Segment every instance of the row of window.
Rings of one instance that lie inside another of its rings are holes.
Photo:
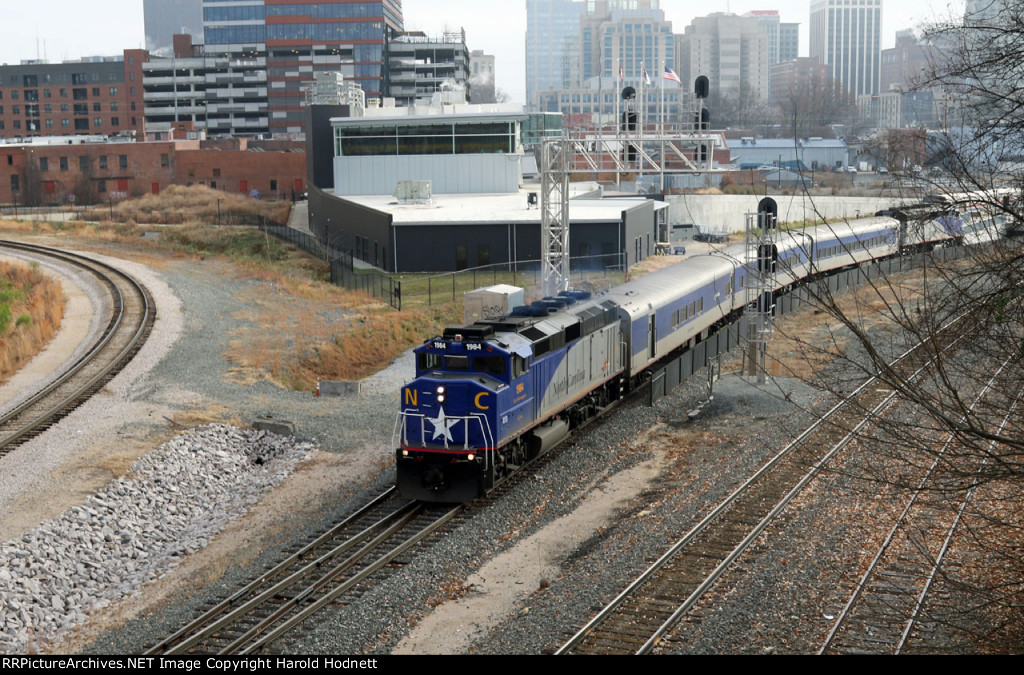
[[[21,189],[20,180],[20,176],[16,174],[10,175],[11,192],[15,194],[19,193]],[[49,194],[55,194],[57,187],[57,181],[43,181],[42,184],[44,193]],[[127,192],[128,188],[128,179],[117,179],[116,182],[118,192]],[[97,179],[97,192],[102,193],[107,193],[107,181],[104,179]],[[153,184],[155,193],[157,184]]]
[[[17,89],[11,89],[9,95],[11,100],[19,100],[22,96],[26,102],[38,102],[40,99],[39,90],[35,89],[26,89],[22,91]],[[71,93],[73,100],[86,100],[89,96],[89,88],[85,87],[74,88]],[[93,98],[102,96],[102,89],[99,87],[91,87],[91,94]],[[42,99],[49,99],[53,97],[52,89],[42,89]],[[58,94],[60,98],[69,98],[69,90],[65,88],[58,88]],[[119,87],[108,87],[109,96],[114,97],[118,96],[119,92]],[[0,89],[0,100],[4,99],[4,91]],[[134,97],[134,87],[131,92]]]
[[[39,105],[35,104],[27,104],[24,108],[26,117],[38,117],[40,113]],[[75,114],[87,114],[89,109],[87,104],[74,104],[74,110]],[[45,103],[42,108],[43,112],[49,114],[54,112],[54,104]],[[21,105],[13,105],[11,108],[11,115],[20,115],[22,111]],[[119,102],[111,102],[109,105],[109,112],[119,112]],[[101,102],[94,102],[92,106],[93,112],[102,112],[103,108]],[[59,104],[59,111],[65,113],[69,112],[70,108],[69,104]],[[136,102],[131,101],[131,111],[136,111]],[[0,105],[0,115],[4,115],[4,106]]]
[[[89,166],[90,157],[87,155],[79,155],[79,166],[80,170],[87,171]],[[59,171],[69,171],[69,158],[65,156],[58,157]],[[118,155],[118,168],[125,171],[128,167],[128,155]],[[40,170],[44,172],[50,170],[50,158],[44,157],[40,157],[39,162]],[[109,164],[107,155],[102,155],[98,157],[99,168],[104,170],[108,169]],[[161,165],[166,167],[170,157],[164,153],[161,157]],[[11,163],[11,158],[9,155],[9,163]]]
[[[672,313],[672,324],[673,328],[677,327],[686,321],[696,316],[700,313],[704,311],[704,307],[703,298],[699,298],[678,310]]]
[[[41,129],[56,129],[56,121],[51,118],[44,119],[40,125],[40,119],[25,119],[24,130],[31,132],[37,132]],[[77,131],[86,131],[90,130],[88,117],[71,120],[64,118],[59,121],[62,129],[73,129]],[[103,118],[95,117],[93,121],[93,128],[97,129],[105,127]],[[108,126],[116,128],[120,127],[120,117],[111,117]],[[12,129],[22,130],[22,120],[16,120],[11,121]],[[137,117],[131,117],[131,126],[137,126]],[[5,120],[0,120],[0,130],[5,130]]]
[[[37,87],[40,82],[46,83],[57,82],[69,82],[69,73],[45,73],[41,75],[35,74],[11,75],[8,79],[10,86]],[[97,82],[102,80],[101,73],[96,72],[90,73],[71,73],[70,80],[74,85],[86,84],[90,81]],[[122,74],[116,71],[107,72],[107,80],[116,81],[120,79]],[[131,66],[134,59],[130,59]]]

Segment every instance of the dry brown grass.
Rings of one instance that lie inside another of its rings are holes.
[[[453,303],[439,307],[410,309],[398,312],[365,296],[335,288],[325,283],[286,280],[273,288],[255,288],[240,299],[250,308],[235,315],[245,326],[232,333],[226,358],[235,365],[229,374],[233,382],[247,384],[266,379],[288,389],[312,391],[319,380],[358,380],[378,371],[411,347],[461,320],[461,307]]]
[[[269,202],[251,198],[246,195],[222,191],[199,185],[189,186],[170,186],[157,195],[150,194],[116,203],[113,208],[114,220],[153,223],[178,224],[193,221],[217,222],[218,214],[240,214],[248,216],[261,216],[277,222],[287,222],[291,207],[290,203],[285,201]],[[99,206],[88,211],[90,220],[110,220],[110,207]]]
[[[35,266],[0,262],[0,382],[5,382],[42,349],[58,331],[63,318],[65,299],[59,282],[50,279]]]

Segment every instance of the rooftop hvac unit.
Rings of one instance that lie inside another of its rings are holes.
[[[399,181],[394,195],[400,203],[428,203],[432,201],[432,181],[428,180],[411,180],[407,181]]]

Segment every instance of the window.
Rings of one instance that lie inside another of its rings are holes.
[[[68,119],[61,119],[61,124],[63,128],[69,128],[70,126],[70,120]]]
[[[12,90],[11,93],[11,100],[15,100],[19,99],[19,91],[17,90]]]
[[[97,102],[96,101],[93,105],[93,112],[102,112],[101,104]]]
[[[13,124],[13,128],[16,129],[21,129],[21,121],[19,120],[14,120]]]
[[[19,105],[16,105],[12,106],[12,114],[16,115],[20,115],[21,111],[20,107]]]
[[[94,118],[94,127],[98,128],[103,126],[102,125],[102,118],[96,117],[98,118]]]
[[[87,78],[86,74],[82,73],[72,73],[72,84],[77,85],[83,85],[87,83]]]
[[[213,176],[216,177],[220,177],[221,175],[221,169],[219,168],[215,168],[211,171],[213,171]]]
[[[68,91],[66,88],[62,88],[59,90],[59,94],[61,98],[67,98],[68,96]]]
[[[52,96],[51,89],[44,89],[43,92],[43,97],[47,99],[51,98]]]
[[[119,155],[119,169],[128,169],[128,159],[127,155]]]
[[[45,122],[45,127],[48,129],[52,129],[54,126],[54,120],[52,119],[46,119]]]
[[[101,92],[100,88],[96,87],[92,87],[92,95],[93,97],[97,97],[101,96]]]
[[[278,184],[277,180],[273,179],[271,179],[270,184],[270,190],[275,193],[278,189]]]
[[[160,163],[161,167],[165,168],[169,166],[169,155],[166,153],[162,153],[160,157]],[[215,176],[219,175],[215,168],[214,173]]]
[[[44,112],[47,113],[52,113],[53,109],[52,104],[46,103],[48,104],[44,104]]]
[[[130,109],[132,112],[136,111],[136,101],[131,101],[130,104]]]
[[[19,175],[15,174],[16,175],[11,175],[10,179],[11,189],[12,192],[20,192],[20,179]]]
[[[110,87],[109,90],[109,95],[112,96],[117,96],[118,94],[118,88],[116,87]]]
[[[108,166],[107,156],[100,155],[99,160],[99,168],[102,169],[107,170]]]
[[[40,170],[43,171],[48,171],[48,158],[45,157],[41,157],[39,161]]]
[[[106,184],[105,180],[101,179],[97,183],[97,190],[99,193],[103,193],[107,192]]]
[[[77,88],[72,90],[72,98],[75,100],[87,100],[88,96],[87,89],[83,88]]]
[[[59,165],[60,171],[65,172],[69,170],[69,164],[68,159],[65,155],[59,158]]]
[[[82,172],[87,171],[89,167],[88,155],[83,155],[79,157],[79,167]]]
[[[119,118],[117,117],[112,117],[111,120],[111,126],[114,127],[119,127]]]
[[[69,104],[63,103],[65,104],[60,104],[60,110],[63,114],[69,112]]]
[[[119,105],[117,102],[114,102],[110,103],[110,110],[113,111],[118,111],[119,109]]]

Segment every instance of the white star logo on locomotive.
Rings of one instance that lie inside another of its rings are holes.
[[[434,425],[435,429],[432,439],[436,440],[443,435],[447,441],[454,441],[450,430],[461,420],[448,418],[445,413],[442,406],[438,418],[426,418],[430,423]]]

